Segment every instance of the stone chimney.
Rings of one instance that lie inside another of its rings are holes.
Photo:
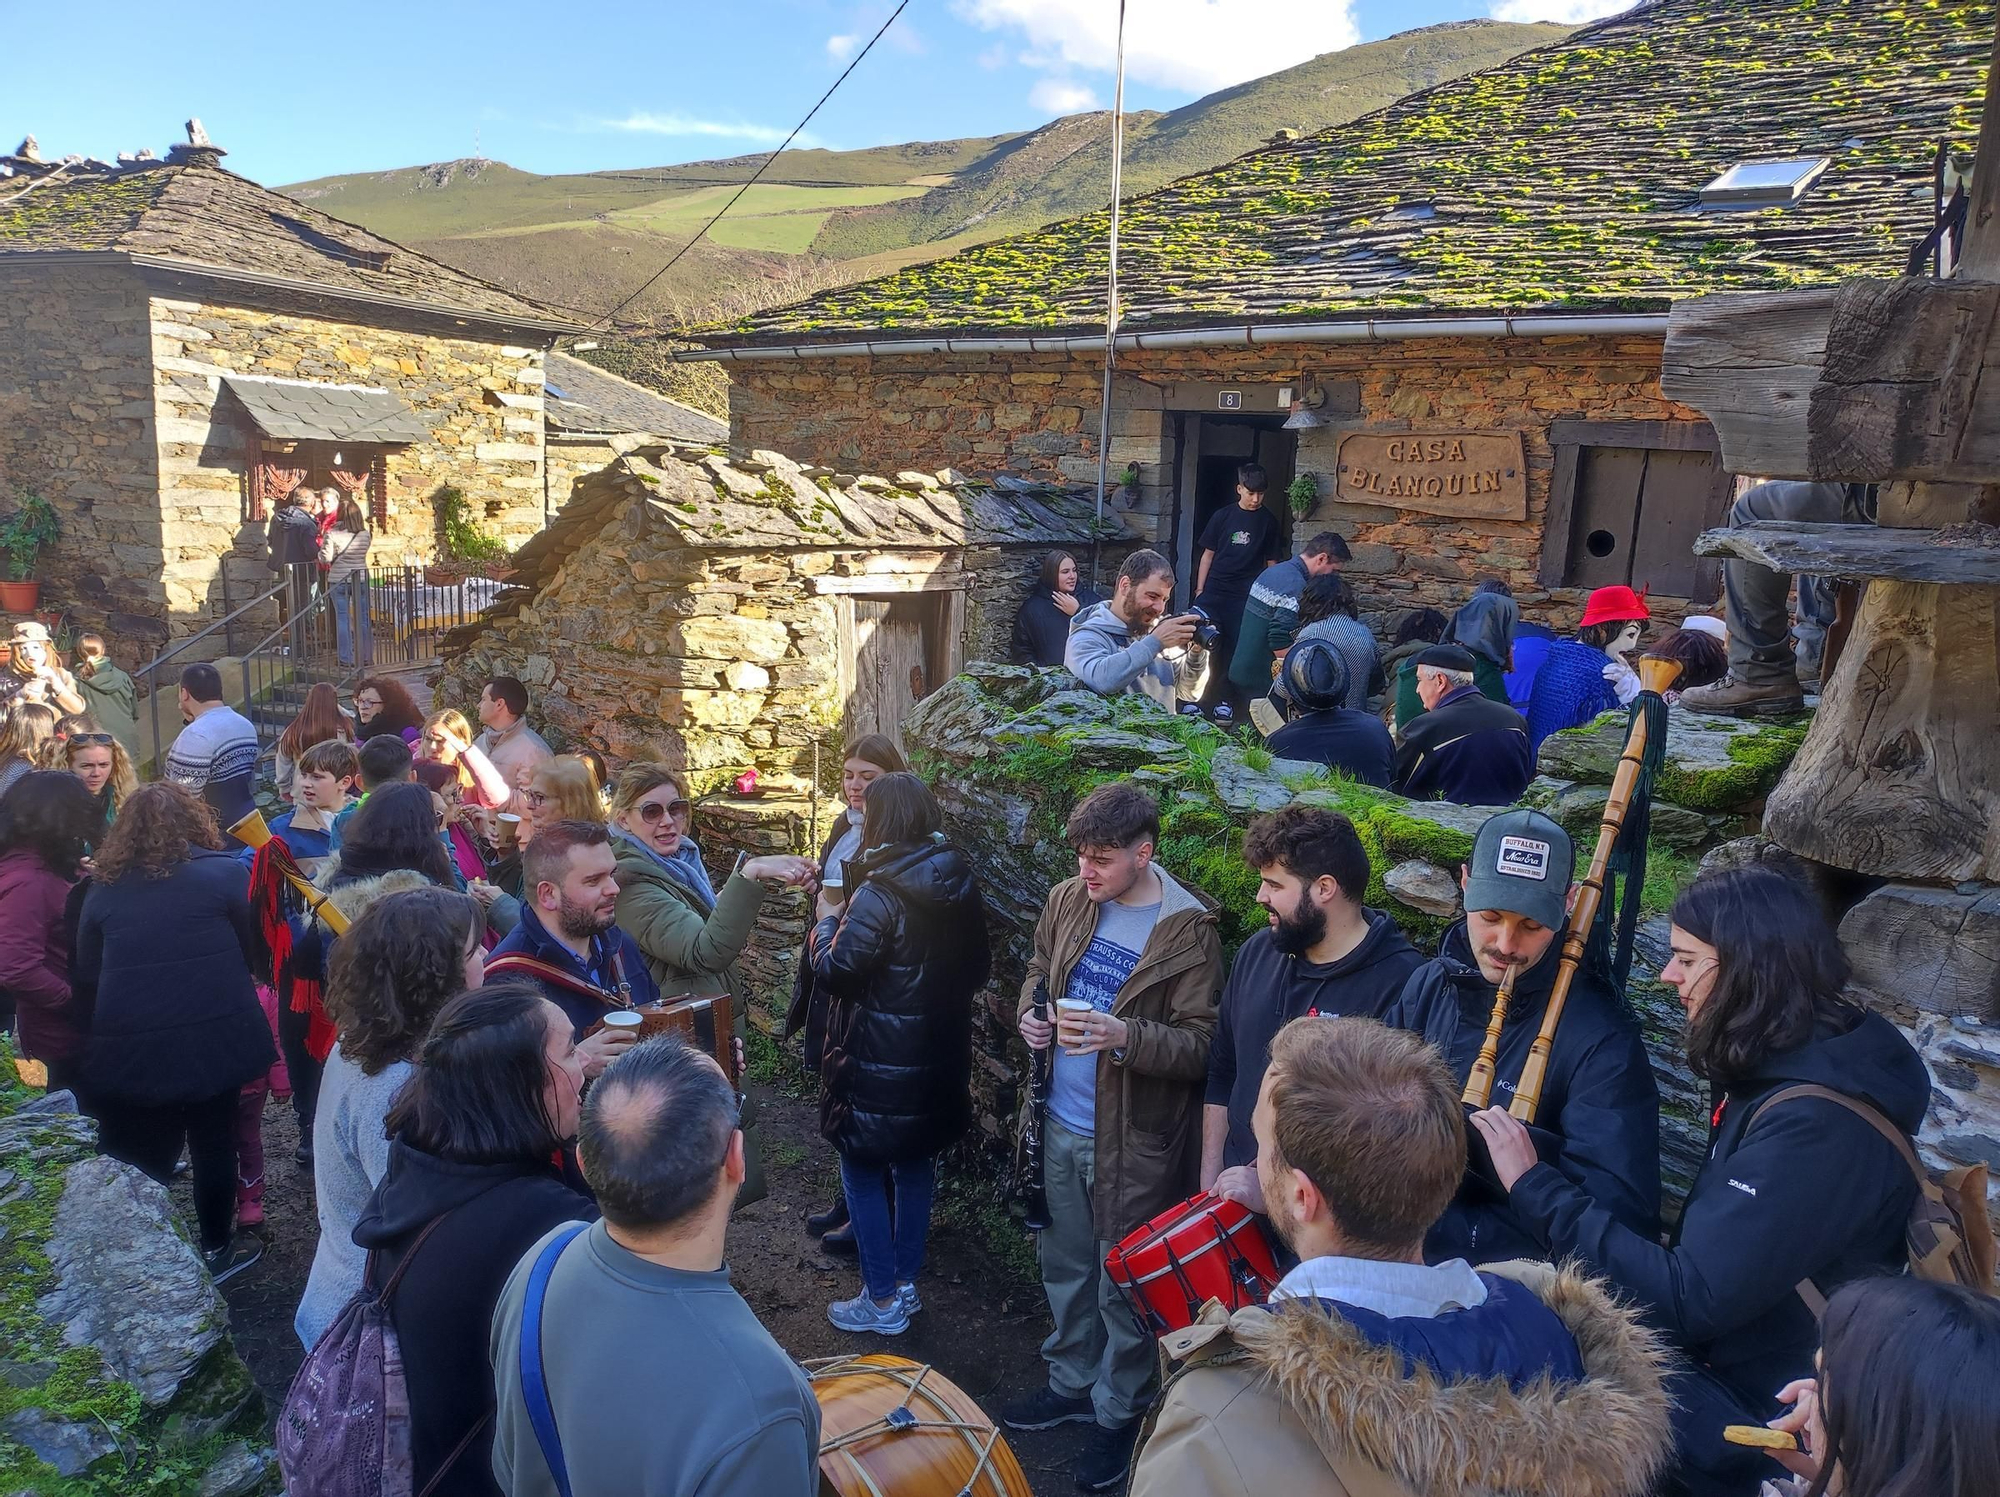
[[[170,148],[167,159],[170,164],[215,167],[227,152],[211,141],[198,118],[190,118],[186,123],[188,140],[184,143],[177,143]]]

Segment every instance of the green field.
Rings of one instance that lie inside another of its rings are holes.
[[[737,248],[796,254],[806,251],[834,208],[873,206],[919,195],[925,190],[915,185],[834,187],[759,184],[751,187],[709,234],[715,242]],[[730,186],[714,186],[664,198],[644,206],[614,211],[609,217],[622,227],[642,229],[681,240],[696,232],[738,189]]]

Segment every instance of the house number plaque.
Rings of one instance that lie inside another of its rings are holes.
[[[1425,432],[1389,433],[1349,432],[1339,442],[1335,497],[1338,502],[1378,504],[1442,515],[1524,521],[1528,512],[1522,438],[1518,432]]]

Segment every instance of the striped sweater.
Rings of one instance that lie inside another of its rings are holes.
[[[166,753],[163,778],[200,792],[215,812],[219,826],[226,830],[254,809],[254,779],[260,748],[253,725],[226,704],[216,706],[189,721]]]

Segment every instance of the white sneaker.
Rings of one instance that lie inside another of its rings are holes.
[[[908,1313],[900,1289],[896,1297],[887,1307],[879,1306],[864,1292],[855,1298],[830,1305],[827,1312],[830,1323],[844,1331],[898,1336],[909,1328]]]
[[[923,1308],[918,1289],[914,1283],[899,1283],[898,1288],[899,1301],[906,1316],[918,1314]]]

